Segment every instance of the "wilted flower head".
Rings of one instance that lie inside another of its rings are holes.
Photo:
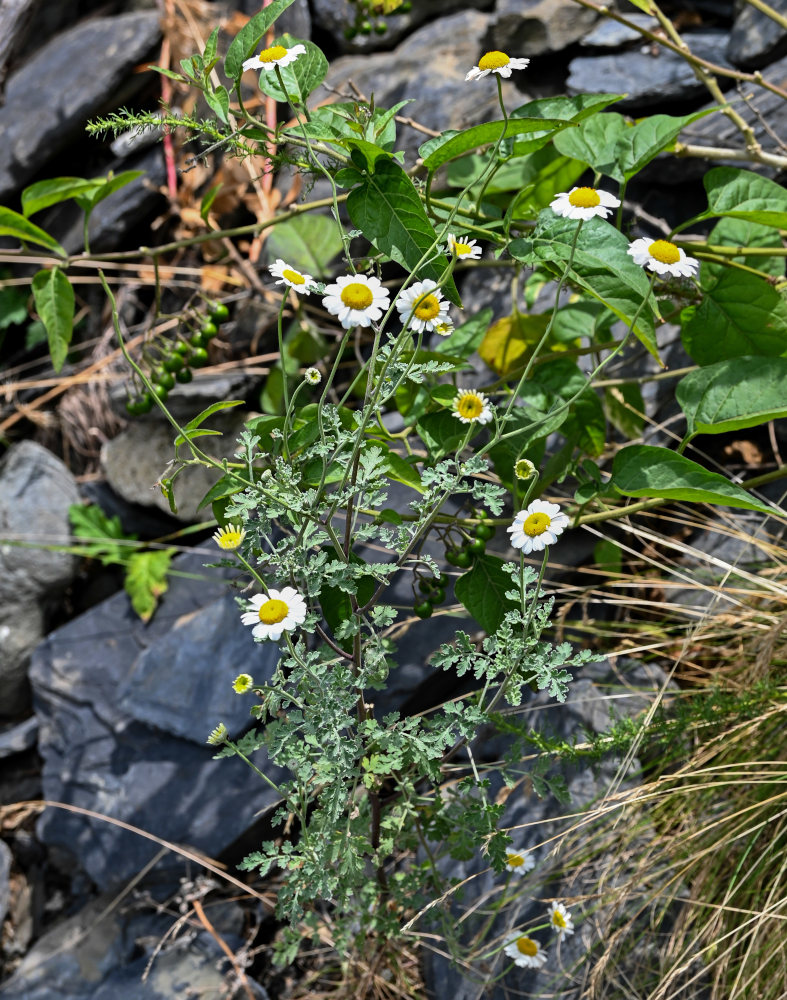
[[[319,370],[314,367],[308,367],[304,373],[304,378],[306,382],[312,385],[319,385],[322,379],[322,376]]]
[[[219,745],[227,741],[228,735],[228,731],[226,727],[223,723],[221,723],[212,730],[206,742],[211,745]]]

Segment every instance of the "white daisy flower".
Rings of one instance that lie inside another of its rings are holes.
[[[252,676],[247,673],[242,673],[235,678],[232,686],[234,691],[239,694],[243,694],[252,689],[254,682]]]
[[[533,869],[535,865],[535,859],[532,853],[526,850],[516,851],[510,849],[506,849],[507,858],[506,869],[508,871],[522,876]]]
[[[452,412],[462,423],[470,423],[477,421],[482,424],[488,424],[493,418],[492,406],[484,394],[473,390],[464,390],[455,397],[452,406]]]
[[[377,322],[390,304],[389,294],[377,278],[358,274],[339,277],[335,283],[327,285],[322,302],[324,307],[332,314],[337,316],[342,326],[346,329],[356,326],[369,326],[373,322]]]
[[[258,69],[268,72],[272,71],[277,66],[281,68],[288,66],[307,50],[303,44],[298,44],[289,49],[281,45],[276,45],[262,50],[259,54],[244,61],[242,67],[244,72],[250,69]]]
[[[271,589],[267,595],[261,594],[254,595],[249,602],[249,610],[241,615],[243,625],[253,625],[252,633],[254,637],[264,640],[269,638],[276,642],[280,639],[282,632],[292,630],[305,621],[307,610],[304,598],[292,587],[286,587],[280,591]]]
[[[438,323],[434,324],[434,332],[443,337],[450,337],[455,331],[454,324],[449,321]]]
[[[269,271],[273,277],[277,278],[276,285],[282,284],[290,287],[303,294],[308,294],[313,290],[311,286],[315,283],[312,276],[308,274],[304,274],[289,266],[281,259],[277,259],[274,264],[269,266]]]
[[[322,380],[322,376],[319,370],[314,367],[310,367],[305,370],[304,375],[305,381],[311,385],[318,385]]]
[[[459,239],[453,234],[449,233],[447,238],[449,252],[456,255],[458,259],[480,259],[482,252],[482,248],[477,245],[477,240]]]
[[[686,255],[684,251],[671,242],[664,240],[653,240],[646,238],[640,238],[631,243],[627,251],[632,257],[636,263],[660,275],[666,275],[690,277],[695,274],[699,266],[699,261]]]
[[[213,539],[220,548],[226,551],[233,551],[239,549],[246,535],[245,529],[240,525],[228,524],[227,526],[219,528],[212,536]]]
[[[505,53],[498,51],[488,52],[479,60],[479,64],[469,71],[465,77],[466,81],[479,79],[491,73],[496,73],[505,78],[510,77],[513,69],[525,69],[529,64],[530,60],[526,58],[511,58]]]
[[[585,220],[597,216],[601,218],[607,218],[611,211],[620,205],[620,200],[608,192],[589,187],[575,187],[569,192],[562,192],[551,202],[549,207],[557,214],[570,219]]]
[[[435,330],[437,326],[448,321],[449,303],[444,299],[435,282],[431,280],[417,281],[399,295],[396,302],[402,324],[417,333]]]
[[[549,916],[549,921],[554,930],[560,935],[572,935],[574,932],[574,926],[573,921],[567,909],[564,904],[558,902],[551,905]]]
[[[512,524],[506,530],[511,533],[510,543],[512,547],[522,549],[526,554],[542,550],[548,545],[556,544],[558,537],[568,525],[568,516],[562,514],[558,505],[534,499],[527,508],[517,514]]]
[[[547,961],[546,953],[542,949],[538,941],[526,935],[522,935],[514,938],[507,944],[504,950],[505,955],[513,959],[518,967],[540,969]]]

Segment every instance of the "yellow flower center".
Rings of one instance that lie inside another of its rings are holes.
[[[276,599],[270,599],[262,604],[258,612],[260,621],[267,625],[277,624],[284,620],[288,612],[288,607],[286,602]]]
[[[468,255],[473,253],[473,248],[469,244],[457,241],[454,241],[453,248],[457,256],[461,256]]]
[[[499,51],[492,51],[486,53],[479,61],[479,69],[488,71],[498,69],[507,65],[510,61],[509,57],[504,53]]]
[[[239,547],[245,535],[245,531],[232,527],[223,529],[219,532],[219,536],[216,540],[220,548],[227,550],[233,550]]]
[[[510,867],[518,867],[524,865],[525,860],[523,856],[518,854],[509,854],[507,857],[507,862]]]
[[[354,282],[344,287],[341,292],[340,298],[344,305],[354,310],[362,310],[367,308],[373,303],[373,295],[368,286],[360,282]]]
[[[287,55],[287,51],[286,48],[280,45],[276,45],[260,52],[259,58],[261,62],[270,63],[277,61]]]
[[[651,257],[664,264],[676,264],[680,259],[680,252],[676,245],[668,241],[662,240],[658,240],[652,243],[648,251]]]
[[[545,532],[551,523],[551,518],[546,513],[540,512],[534,512],[528,516],[523,525],[523,530],[528,536],[533,537],[540,535]]]
[[[483,411],[484,405],[480,397],[474,394],[467,394],[459,399],[457,406],[457,411],[461,416],[471,420],[477,419]]]
[[[522,936],[517,939],[516,944],[517,950],[521,953],[530,957],[535,957],[538,952],[538,943],[526,936]]]
[[[563,915],[559,910],[554,910],[552,917],[552,921],[553,925],[562,929],[565,929],[567,925],[566,921]]]
[[[572,206],[585,208],[596,207],[600,204],[600,197],[598,193],[595,189],[588,187],[581,187],[569,193],[568,201]]]
[[[430,294],[420,300],[419,304],[414,308],[414,315],[420,320],[430,321],[440,313],[440,303],[435,295]]]
[[[305,284],[305,279],[303,275],[291,269],[282,269],[282,277],[293,284],[300,285]]]

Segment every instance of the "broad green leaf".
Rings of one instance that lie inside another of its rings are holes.
[[[703,216],[728,216],[747,220],[787,230],[787,190],[775,182],[752,171],[729,167],[718,167],[708,171],[703,179],[708,198],[708,210]]]
[[[603,404],[604,410],[611,423],[629,440],[641,436],[644,426],[644,413],[645,407],[640,387],[635,383],[630,383],[617,386],[609,386],[604,388]]]
[[[385,449],[385,458],[389,474],[392,479],[410,486],[422,493],[423,491],[420,474],[417,469],[398,454],[390,449]],[[377,442],[378,448],[381,442]]]
[[[319,599],[323,614],[331,632],[335,632],[342,623],[352,617],[351,595],[338,587],[323,586],[320,591]],[[362,607],[372,598],[377,586],[375,579],[369,574],[360,574],[356,578],[358,586],[357,595],[358,606]],[[355,553],[351,553],[350,562],[355,566],[360,567],[365,565],[364,561]],[[352,649],[352,636],[340,641],[340,645],[346,650]]]
[[[478,348],[492,318],[493,312],[492,307],[487,307],[456,328],[450,336],[437,342],[433,347],[434,352],[440,354],[449,354],[467,359]]]
[[[144,622],[150,620],[157,606],[159,598],[168,590],[167,576],[172,559],[177,551],[174,547],[163,550],[136,552],[129,557],[124,585],[135,611]]]
[[[201,510],[205,505],[212,504],[221,499],[229,497],[241,491],[245,488],[243,483],[235,476],[227,474],[217,481],[203,497],[197,507],[197,511]]]
[[[584,338],[591,344],[601,343],[609,339],[609,328],[615,317],[598,301],[589,297],[578,296],[575,300],[559,308],[555,316],[552,333],[557,341],[570,344]]]
[[[613,461],[612,487],[625,496],[656,498],[681,501],[700,502],[754,510],[767,514],[775,514],[773,509],[760,503],[743,489],[720,475],[709,471],[684,456],[665,448],[641,445],[631,445],[618,452]]]
[[[521,183],[514,186],[519,192],[511,201],[505,216],[506,232],[511,220],[536,218],[542,210],[548,207],[557,194],[572,188],[585,169],[583,164],[578,161],[562,155],[553,146],[549,145],[517,161],[521,164]],[[488,191],[490,195],[495,193],[494,183],[500,181],[496,174]]]
[[[419,147],[419,154],[423,160],[425,167],[431,172],[453,159],[481,146],[493,144],[502,138],[563,128],[571,123],[557,119],[535,118],[518,118],[510,117],[507,122],[503,120],[483,123],[453,134],[445,134],[428,140]]]
[[[298,56],[294,61],[280,70],[285,89],[282,90],[276,73],[272,71],[260,71],[259,86],[261,91],[279,101],[294,104],[304,104],[310,93],[322,83],[328,70],[328,61],[320,48],[310,41],[296,38],[286,34],[275,40],[274,44],[283,46],[288,49],[300,44],[305,46],[306,51]],[[292,131],[297,135],[297,128]]]
[[[33,277],[32,288],[37,311],[46,328],[51,359],[55,371],[59,372],[66,358],[68,346],[72,339],[75,298],[73,289],[67,277],[58,267],[47,270],[41,270]]]
[[[318,277],[324,277],[327,273],[329,264],[342,250],[343,246],[339,226],[333,219],[326,216],[304,213],[274,227],[265,245],[270,259],[281,258],[291,267]]]
[[[216,56],[218,40],[219,29],[217,26],[212,32],[205,44],[205,48],[203,54],[203,60],[205,64],[209,66]]]
[[[203,95],[207,103],[222,122],[229,123],[229,95],[225,87],[220,85],[213,90],[207,89],[203,91]]]
[[[619,545],[612,541],[607,539],[600,539],[594,547],[593,556],[597,568],[611,574],[620,574],[622,571],[622,550]]]
[[[45,208],[63,201],[81,196],[91,196],[104,182],[103,178],[90,180],[76,177],[59,177],[40,181],[25,188],[22,193],[21,200],[23,213],[26,218]]]
[[[204,421],[215,413],[244,404],[244,400],[224,400],[211,404],[188,422],[184,427],[185,435],[178,435],[174,442],[174,447],[177,448],[184,443],[186,439],[193,437],[189,432],[199,428]],[[213,432],[218,434],[221,432]]]
[[[273,2],[249,20],[234,38],[228,49],[224,64],[224,70],[227,77],[233,81],[240,76],[243,62],[254,54],[260,41],[270,27],[283,11],[292,4],[295,0],[273,0]]]
[[[401,167],[393,160],[380,158],[375,164],[374,172],[365,176],[363,182],[349,193],[347,200],[347,210],[353,224],[375,248],[412,273],[417,270],[417,277],[441,281],[450,262],[440,254],[433,252],[432,259],[422,263],[423,256],[437,245],[437,238],[412,181]],[[452,277],[443,286],[443,292],[450,301],[459,306],[459,297]]]
[[[616,153],[618,164],[627,181],[640,171],[660,153],[671,146],[683,128],[695,121],[720,109],[713,108],[678,117],[666,115],[652,115],[637,123],[621,134],[616,145]]]
[[[22,215],[4,207],[0,206],[0,235],[8,235],[25,242],[32,242],[45,247],[63,257],[67,256],[65,249],[52,237],[43,230],[29,221]]]
[[[133,549],[119,543],[137,540],[137,535],[124,533],[119,515],[109,516],[97,505],[72,504],[67,510],[73,536],[85,542],[79,549],[83,556],[90,558],[98,558],[103,565],[122,564],[126,562]]]
[[[625,118],[616,112],[599,113],[586,120],[577,128],[564,131],[555,136],[554,144],[561,153],[586,164],[596,171],[623,183],[624,175],[618,161],[617,150],[619,141],[629,128]]]
[[[745,356],[787,356],[787,303],[782,295],[765,280],[745,272],[729,269],[721,269],[720,276],[703,275],[704,295],[699,305],[688,307],[681,312],[682,338],[685,349],[698,365],[708,365],[724,359]]]
[[[724,246],[740,248],[740,254],[727,260],[735,261],[775,277],[784,278],[785,272],[785,260],[783,255],[777,254],[770,256],[746,253],[746,248],[770,248],[781,251],[784,245],[778,231],[772,227],[743,219],[724,217],[714,226],[708,237],[709,246]],[[710,261],[703,261],[702,270],[703,284],[708,284],[709,277],[719,277],[723,270],[727,270],[726,266]]]
[[[538,366],[531,381],[547,393],[551,399],[566,401],[580,393],[571,405],[569,415],[561,427],[561,433],[569,440],[577,441],[584,451],[595,456],[601,453],[605,443],[605,418],[599,397],[593,389],[587,385],[587,377],[572,360],[565,358],[556,358]]]
[[[502,623],[506,611],[517,606],[504,595],[513,588],[512,577],[503,570],[504,560],[485,553],[476,558],[471,569],[456,580],[454,588],[455,595],[469,613],[479,624],[483,630],[490,634],[494,634]]]
[[[145,174],[142,170],[129,170],[116,175],[110,172],[101,182],[94,192],[83,195],[77,195],[76,199],[84,210],[90,214],[96,205],[118,190]]]
[[[433,458],[438,458],[456,450],[461,443],[467,431],[467,425],[464,424],[447,409],[439,412],[424,415],[417,422],[418,433]]]
[[[713,434],[753,427],[787,415],[787,357],[740,357],[719,362],[689,373],[676,385],[676,397],[687,418],[687,440],[698,434]]]

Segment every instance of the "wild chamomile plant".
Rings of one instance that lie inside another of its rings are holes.
[[[246,586],[237,621],[260,642],[276,642],[282,654],[271,677],[260,678],[251,661],[233,683],[239,695],[252,696],[256,726],[238,738],[220,722],[209,737],[221,757],[238,756],[271,784],[253,756],[261,749],[291,777],[276,788],[282,802],[273,820],[278,835],[245,860],[243,868],[279,878],[278,912],[294,929],[281,943],[280,959],[291,959],[306,927],[327,921],[336,947],[347,953],[375,936],[389,937],[451,886],[439,861],[484,853],[500,876],[512,862],[498,804],[473,759],[473,740],[503,706],[516,708],[533,688],[564,700],[571,669],[592,655],[548,640],[553,601],[544,590],[551,546],[582,519],[609,520],[637,509],[620,498],[702,501],[774,513],[749,491],[683,455],[695,436],[752,426],[787,412],[782,387],[787,372],[783,250],[779,229],[787,228],[787,192],[751,171],[718,166],[706,174],[707,209],[654,239],[627,236],[638,221],[624,214],[627,184],[703,112],[631,121],[608,109],[616,93],[547,98],[509,108],[502,81],[527,69],[529,60],[498,51],[483,53],[458,86],[496,87],[501,111],[497,119],[427,139],[413,164],[396,151],[398,110],[352,100],[314,107],[328,62],[311,40],[265,36],[292,0],[275,0],[241,29],[227,50],[219,82],[218,28],[173,78],[200,91],[214,119],[185,121],[187,132],[233,155],[293,165],[328,193],[247,227],[209,233],[210,240],[270,230],[274,247],[310,241],[309,259],[275,250],[268,286],[281,295],[275,331],[281,361],[260,396],[265,414],[248,420],[233,461],[213,460],[198,445],[211,415],[240,401],[218,401],[182,427],[165,406],[170,389],[209,361],[211,337],[230,316],[227,304],[194,297],[170,320],[178,327],[135,356],[124,344],[111,284],[101,270],[122,349],[132,369],[131,410],[158,406],[174,428],[176,455],[162,486],[174,504],[179,470],[198,463],[215,469],[217,480],[204,499],[220,522],[214,540]],[[57,365],[67,354],[75,310],[67,253],[27,217],[65,198],[75,198],[87,213],[122,182],[113,178],[40,181],[23,193],[23,215],[3,210],[2,231],[41,245],[54,260],[33,278],[33,292]],[[451,584],[457,604],[483,631],[459,631],[433,654],[430,665],[458,677],[462,695],[413,717],[375,711],[396,662],[396,642],[404,626],[442,610]],[[678,451],[642,445],[642,377],[611,387],[596,385],[613,359],[637,345],[659,361],[658,327],[666,318],[678,326],[695,367],[676,386],[687,429]],[[488,265],[512,270],[512,313],[493,322],[491,309],[463,318],[457,278],[486,252]],[[514,963],[537,968],[548,959],[539,930],[522,928],[496,950]],[[289,123],[271,128],[244,104],[243,74],[254,74],[264,96],[290,106]],[[138,259],[153,262],[156,317],[162,319],[159,263],[203,237],[139,249]],[[126,114],[94,123],[92,131],[151,126],[147,118]],[[543,925],[568,934],[574,924],[559,900]],[[682,229],[719,218],[707,239],[679,240]],[[405,608],[391,594],[406,575],[414,598]],[[556,504],[555,482],[572,482],[572,501]],[[477,351],[494,374],[467,377]],[[537,293],[551,282],[552,305],[537,313]],[[498,555],[485,548],[504,524]],[[548,436],[560,446],[547,455]]]

